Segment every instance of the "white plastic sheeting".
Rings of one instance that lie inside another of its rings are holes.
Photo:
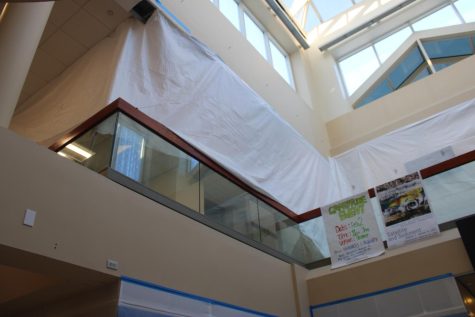
[[[245,308],[182,292],[166,288],[153,284],[123,277],[121,282],[118,315],[120,317],[275,317],[269,314],[255,311]]]
[[[473,149],[475,144],[475,101],[471,100],[422,121],[380,137],[333,158],[326,159],[231,70],[208,48],[188,34],[183,32],[158,12],[145,25],[132,19],[123,23],[112,36],[98,44],[59,77],[29,100],[22,111],[15,116],[12,127],[15,131],[41,142],[53,139],[86,119],[118,97],[122,97],[143,112],[166,126],[250,185],[272,197],[299,214],[355,194],[406,174],[405,163],[450,145],[457,155]]]
[[[110,102],[120,96],[135,105],[144,113],[162,123],[246,182],[298,213],[305,212],[335,199],[335,193],[328,161],[310,144],[275,112],[266,102],[249,87],[211,51],[201,43],[177,28],[160,15],[154,15],[145,26],[135,23],[130,26],[111,92]]]
[[[462,103],[414,124],[399,129],[354,148],[333,158],[332,166],[335,170],[335,175],[343,176],[350,186],[346,188],[340,187],[340,193],[343,197],[352,195],[408,174],[405,166],[406,162],[412,161],[442,148],[451,147],[455,155],[459,155],[475,149],[475,99]]]

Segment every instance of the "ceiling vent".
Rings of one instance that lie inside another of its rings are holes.
[[[156,7],[148,1],[147,0],[143,0],[139,2],[132,8],[131,12],[134,16],[135,17],[139,20],[145,24],[147,21],[149,19],[156,9]]]

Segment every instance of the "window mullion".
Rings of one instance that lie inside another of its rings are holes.
[[[243,34],[246,39],[246,31],[244,19],[244,14],[243,3],[239,1],[238,7],[239,13],[239,20],[240,30],[242,34]]]
[[[381,67],[382,63],[378,53],[377,52],[374,44],[374,42],[371,46],[375,54],[379,64]]]
[[[453,2],[452,0],[450,4],[454,10],[456,14],[462,22],[462,24],[465,24],[466,22],[462,15],[454,4],[454,0]]]
[[[264,32],[264,37],[266,52],[267,60],[274,68],[270,46],[270,39],[268,33],[269,32]]]
[[[428,65],[431,72],[431,73],[435,73],[436,72],[435,68],[432,63],[432,62],[429,57],[424,47],[423,47],[422,43],[420,39],[416,39],[418,40],[416,42],[419,49],[422,54],[425,61],[427,65]]]

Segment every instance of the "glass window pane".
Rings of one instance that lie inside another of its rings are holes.
[[[307,32],[309,32],[314,29],[314,28],[320,24],[320,22],[317,15],[312,6],[309,6],[308,9],[305,23],[304,30]]]
[[[422,56],[418,48],[419,47],[414,47],[404,58],[392,72],[388,76],[392,83],[392,86],[397,89],[424,61]]]
[[[114,149],[115,156],[113,168],[124,175],[137,181],[140,181],[142,172],[145,141],[144,135],[135,129],[123,124],[122,122],[119,122],[117,128],[116,140],[115,145],[115,151]]]
[[[116,144],[114,152],[115,155],[113,168],[125,175],[137,180],[142,184],[152,190],[193,210],[200,211],[199,168],[199,164],[194,158],[188,155],[152,132],[126,116],[121,114],[119,118],[120,127],[118,128]],[[120,133],[126,133],[127,136],[121,140]]]
[[[393,90],[390,86],[388,80],[383,80],[382,82],[377,85],[377,86],[370,90],[370,93],[361,101],[354,107],[358,108],[363,106],[392,92]]]
[[[475,1],[473,0],[459,0],[455,2],[455,4],[456,8],[462,16],[465,21],[465,22],[469,23],[471,22],[475,22]]]
[[[239,30],[240,30],[239,21],[239,9],[237,3],[233,0],[220,0],[219,3],[219,8],[220,10],[227,19]]]
[[[341,61],[339,65],[344,82],[347,89],[348,95],[352,95],[356,90],[356,89],[362,85],[364,81],[370,77],[379,66],[377,58],[372,47],[369,47]]]
[[[426,30],[448,26],[454,25],[461,24],[460,18],[457,15],[453,7],[449,5],[422,19],[416,22],[412,25],[415,31],[419,31]]]
[[[244,19],[246,36],[247,40],[254,46],[263,57],[267,59],[265,44],[265,40],[263,31],[259,28],[255,22],[249,17],[247,13],[244,14]]]
[[[433,61],[433,65],[436,71],[439,71],[445,68],[450,66],[454,63],[453,61],[437,62]]]
[[[303,14],[305,10],[304,11],[304,7],[298,11],[293,17],[296,22],[303,28],[304,28],[303,23],[304,14]]]
[[[290,84],[291,83],[289,71],[287,58],[276,46],[272,41],[269,42],[270,46],[270,50],[274,69],[283,77],[286,82]]]
[[[469,36],[460,38],[442,39],[424,42],[423,43],[424,48],[430,58],[437,58],[458,56],[467,55],[473,54],[473,50],[471,41]]]
[[[112,147],[115,131],[115,126],[117,118],[117,114],[115,114],[110,117],[91,129],[59,151],[58,154],[62,156],[75,161],[99,173],[103,172],[109,167],[112,153]]]
[[[397,50],[412,33],[411,28],[407,27],[375,43],[375,48],[382,64],[388,57]]]
[[[426,66],[419,69],[409,78],[404,82],[402,86],[405,86],[409,84],[413,83],[430,75],[431,74],[429,68]]]
[[[225,178],[204,165],[200,163],[200,182],[202,198],[201,212],[208,218],[242,234],[256,241],[260,241],[259,226],[259,221],[257,207],[257,198],[251,195]]]
[[[348,9],[353,5],[351,0],[334,0],[330,1],[326,0],[312,0],[312,1],[320,14],[323,20],[325,21],[330,19],[342,12]]]

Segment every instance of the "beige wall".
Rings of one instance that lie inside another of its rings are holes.
[[[3,128],[0,132],[0,145],[4,149],[0,171],[0,199],[2,206],[0,217],[0,244],[38,254],[115,276],[126,275],[190,293],[281,316],[296,316],[296,306],[292,282],[292,273],[290,265],[170,210],[42,147],[19,137]],[[36,224],[32,229],[21,224],[26,207],[37,211]],[[107,258],[119,261],[120,271],[108,271],[105,266]]]
[[[327,122],[328,134],[330,138],[332,156],[341,153],[355,146],[387,133],[393,130],[423,119],[429,116],[462,102],[475,97],[475,56],[472,56],[430,76],[396,91],[361,108],[347,113]]]
[[[384,255],[339,269],[332,270],[328,267],[321,268],[310,271],[307,277],[310,305],[315,305],[377,291],[388,288],[393,287],[447,273],[459,274],[468,272],[472,270],[471,264],[457,229],[452,229],[443,233],[438,237],[423,241],[393,250],[387,250]]]

